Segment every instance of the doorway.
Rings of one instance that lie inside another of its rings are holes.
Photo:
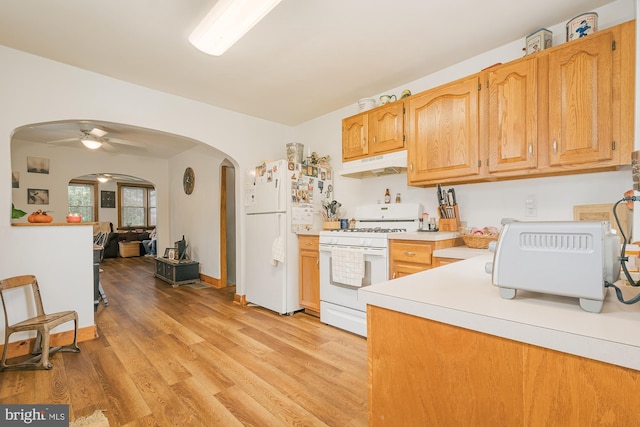
[[[220,263],[220,287],[233,286],[236,284],[236,208],[236,182],[235,169],[229,161],[225,160],[222,164],[221,168],[220,211],[220,252],[221,256]]]

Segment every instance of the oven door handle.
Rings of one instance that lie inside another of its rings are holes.
[[[350,250],[357,251],[362,251],[365,257],[368,256],[382,256],[382,257],[386,256],[386,252],[384,248],[370,248],[352,247],[348,247],[336,245],[325,245],[319,244],[319,252],[326,252],[330,254],[332,249]]]

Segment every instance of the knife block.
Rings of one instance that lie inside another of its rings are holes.
[[[458,208],[457,204],[453,206],[454,214],[454,218],[444,218],[440,217],[438,227],[439,231],[458,231],[461,225],[460,222]]]

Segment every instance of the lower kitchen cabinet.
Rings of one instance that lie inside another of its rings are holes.
[[[155,258],[155,272],[154,276],[169,283],[174,287],[176,287],[183,284],[192,283],[199,281],[199,263],[194,261],[185,261],[177,262],[162,258]]]
[[[389,278],[394,279],[429,269],[437,266],[434,262],[433,251],[437,249],[442,249],[462,245],[461,239],[448,239],[439,241],[405,240],[390,240],[390,255]]]
[[[457,258],[436,257],[434,257],[433,260],[433,268],[461,261],[461,259]]]
[[[454,326],[415,316],[368,305],[369,422],[370,426],[387,425],[391,419],[394,425],[468,426],[534,426],[549,425],[576,426],[599,425],[623,426],[640,425],[640,412],[634,409],[636,390],[640,381],[640,372],[614,365]],[[403,396],[396,400],[388,396]]]
[[[299,291],[300,305],[304,308],[307,313],[318,316],[320,311],[320,293],[319,278],[320,274],[319,265],[319,236],[300,235],[298,238],[299,242]]]

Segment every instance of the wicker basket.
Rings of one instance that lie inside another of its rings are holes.
[[[499,235],[487,235],[489,236],[481,235],[461,235],[462,238],[466,246],[470,248],[475,248],[484,249],[488,248],[490,242],[498,239]]]

